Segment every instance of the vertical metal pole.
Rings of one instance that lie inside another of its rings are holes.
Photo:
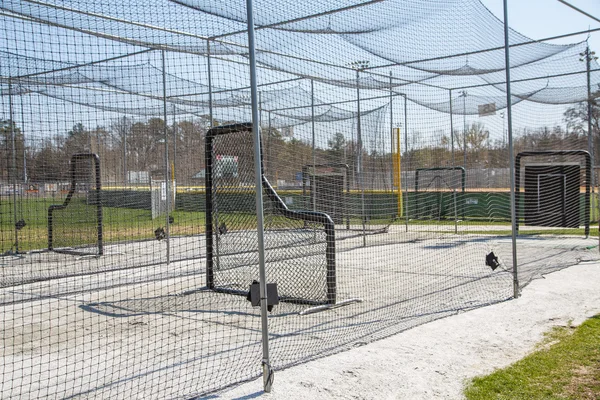
[[[28,180],[27,171],[26,149],[25,134],[25,126],[23,106],[23,96],[21,93],[20,98],[20,102],[21,124],[21,131],[23,147],[23,181],[26,185]]]
[[[11,136],[11,144],[12,150],[10,179],[13,187],[12,193],[13,201],[13,225],[15,241],[14,245],[15,249],[15,254],[19,254],[19,242],[18,231],[16,227],[17,219],[17,199],[16,194],[17,190],[16,183],[16,149],[15,126],[13,115],[12,83],[10,78],[8,82],[9,102],[9,117]]]
[[[216,260],[217,269],[220,263],[219,252],[219,247],[220,241],[218,235],[216,241],[213,241],[212,232],[212,226],[213,222],[218,226],[219,222],[216,218],[216,213],[214,222],[213,220],[212,206],[206,208],[205,221],[207,227],[210,223],[210,233],[208,229],[206,233],[207,237],[207,249],[210,249],[211,254],[207,254],[207,261],[210,257],[210,262],[213,266]],[[208,91],[209,121],[208,125],[210,130],[214,125],[212,91],[212,81],[210,45],[210,40],[207,40],[207,67]],[[207,196],[212,196],[212,186],[210,191],[207,186],[212,185],[212,178],[210,181],[206,180],[205,187],[206,202],[212,204],[213,200]],[[213,269],[207,265],[207,282],[209,282],[209,287],[214,286],[213,277]],[[208,171],[212,166],[205,165],[206,176],[208,177]],[[205,160],[206,158],[206,153],[210,150],[212,153],[212,148],[210,149],[205,149]]]
[[[517,218],[515,210],[516,201],[515,190],[519,189],[515,187],[515,178],[514,155],[512,127],[511,83],[510,76],[510,49],[509,36],[508,13],[508,7],[507,0],[503,0],[504,14],[505,67],[506,79],[507,112],[508,122],[508,135],[509,157],[510,188],[511,208],[512,234],[512,252],[513,274],[513,292],[515,298],[519,297],[519,289],[517,255],[516,228]]]
[[[451,130],[450,134],[451,138],[451,166],[454,167],[455,165],[454,141],[453,117],[453,108],[452,89],[450,89],[449,92],[450,119],[450,126]],[[457,202],[457,196],[455,188],[453,188],[454,217],[455,223],[455,234],[458,231],[457,226],[458,221]]]
[[[389,97],[390,119],[390,159],[391,163],[390,174],[390,186],[393,193],[394,179],[394,139],[393,116],[393,95],[392,84],[393,86],[392,77],[392,73],[390,70],[389,76],[390,74],[389,83],[390,84],[389,91]],[[399,187],[398,192],[402,189]],[[398,215],[399,218],[402,215]]]
[[[452,93],[452,89],[449,89],[449,93],[450,115],[450,124],[451,132],[450,130],[451,146],[451,166],[453,167],[455,166],[455,162],[454,141],[454,136],[453,115],[453,104]]]
[[[213,128],[213,111],[212,90],[211,67],[210,44],[210,40],[207,40],[207,71],[208,85],[209,93],[208,91],[209,101],[209,117],[210,119],[209,124],[209,128]]]
[[[463,90],[462,92],[463,100],[463,166],[467,171],[467,134],[466,111],[466,102],[467,92]],[[463,221],[465,218],[465,206],[464,202],[465,200],[463,196],[460,201],[461,207],[461,212]]]
[[[466,170],[467,168],[467,144],[466,137],[467,133],[466,116],[466,100],[467,92],[463,90],[461,94],[463,98],[463,154],[463,165]]]
[[[404,208],[406,233],[408,231],[409,214],[408,211],[408,181],[407,177],[408,171],[408,166],[406,165],[404,169],[405,173],[404,182],[404,200],[403,204]],[[407,110],[408,112],[407,105],[407,96],[408,95],[404,94],[404,132],[405,154],[406,154],[405,159],[407,158],[409,149],[408,148],[408,127]]]
[[[262,129],[262,93],[260,92],[258,92],[258,98],[259,116],[259,123],[261,127],[261,131]]]
[[[591,81],[590,73],[591,71],[591,62],[592,54],[588,45],[585,52],[586,60],[587,93],[587,114],[588,136],[588,152],[590,153],[592,164],[591,174],[590,179],[592,191],[592,196],[593,198],[594,186],[594,169],[593,167],[595,163],[592,124],[592,104]],[[596,207],[592,207],[592,220],[595,220],[595,213]]]
[[[254,143],[254,150],[256,199],[258,240],[261,310],[263,358],[262,360],[264,392],[270,392],[273,381],[273,372],[271,368],[269,358],[268,335],[267,296],[266,274],[265,267],[264,234],[264,226],[262,182],[260,132],[257,85],[254,29],[253,12],[253,5],[252,0],[246,0],[249,60],[251,88],[252,108],[252,116]]]
[[[267,137],[268,157],[267,170],[271,176],[273,175],[273,171],[277,169],[273,168],[272,167],[272,162],[273,164],[272,155],[272,142],[271,138],[272,134],[272,128],[271,111],[268,111],[268,133]],[[277,176],[274,176],[275,182],[277,185]]]
[[[169,161],[168,130],[168,126],[167,122],[168,120],[166,94],[167,93],[166,80],[166,72],[165,51],[161,50],[162,68],[162,76],[163,80],[162,84],[163,88],[163,106],[164,146],[165,156],[164,160],[165,164],[164,168],[165,174],[166,213],[165,217],[166,231],[166,249],[167,265],[170,265],[170,222],[169,222],[171,202],[171,197],[170,183],[171,185],[169,170]]]
[[[357,148],[358,152],[357,159],[357,172],[358,182],[361,192],[361,217],[363,229],[363,246],[367,247],[366,246],[366,221],[365,208],[364,187],[362,165],[362,144],[361,121],[360,92],[360,71],[357,66],[356,72],[357,88]]]
[[[121,127],[123,128],[122,136],[123,154],[123,185],[127,187],[128,181],[127,160],[127,141],[125,127]],[[125,122],[125,117],[123,117],[122,121]]]
[[[316,199],[317,195],[316,190],[316,154],[315,149],[316,145],[315,130],[315,116],[314,93],[314,82],[311,78],[310,82],[311,90],[311,124],[312,146],[312,157],[313,169],[312,167],[313,174],[311,179],[311,183],[312,189],[311,188],[312,198],[312,207],[313,211],[316,211]]]
[[[178,132],[176,120],[176,115],[175,106],[174,104],[172,108],[173,112],[173,129],[174,145],[173,166],[172,176],[174,184],[174,189],[176,189],[177,183],[176,172],[177,174],[177,146]]]

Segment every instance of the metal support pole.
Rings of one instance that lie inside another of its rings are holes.
[[[13,191],[12,189],[13,205],[13,221],[14,237],[15,241],[14,246],[15,250],[15,254],[19,254],[19,240],[17,226],[17,199],[16,195],[17,189],[16,182],[17,178],[16,160],[16,145],[14,116],[13,110],[12,87],[12,83],[10,78],[8,82],[9,104],[9,118],[11,137],[11,142],[12,152],[10,174],[10,181],[12,181]]]
[[[591,52],[589,46],[587,46],[585,52],[586,69],[587,85],[587,114],[588,136],[588,151],[590,154],[592,162],[591,176],[590,179],[592,183],[592,197],[594,190],[594,180],[593,178],[594,174],[594,170],[593,166],[595,165],[594,146],[593,140],[592,119],[593,114],[592,109],[592,104],[591,79],[590,75],[591,69],[591,62],[594,52]],[[595,215],[596,207],[592,207],[592,220],[595,220]]]
[[[167,93],[166,80],[166,72],[165,51],[161,50],[162,68],[162,76],[163,96],[164,142],[164,146],[165,156],[164,160],[165,164],[165,183],[166,205],[165,226],[166,232],[166,249],[167,265],[170,265],[170,222],[169,222],[171,202],[171,198],[169,166],[169,161],[168,130],[168,123],[167,104],[166,97]]]
[[[26,185],[28,181],[27,170],[27,156],[26,151],[25,130],[25,126],[23,106],[23,95],[21,95],[20,98],[20,102],[21,124],[21,132],[23,147],[23,181]]]
[[[176,115],[175,106],[174,104],[172,108],[173,112],[173,128],[174,146],[173,163],[173,167],[172,176],[174,184],[174,188],[176,189],[177,181],[176,172],[177,174],[177,148],[178,130],[176,122]]]
[[[449,92],[450,117],[450,124],[451,132],[450,130],[451,144],[451,166],[455,166],[455,162],[454,141],[454,137],[453,116],[453,104],[452,93],[452,89],[450,89]]]
[[[273,381],[273,370],[271,369],[269,357],[267,302],[267,289],[265,265],[264,234],[263,198],[262,187],[261,151],[260,140],[260,123],[259,118],[256,67],[253,8],[252,0],[246,0],[249,60],[251,88],[253,133],[254,141],[254,153],[257,221],[258,239],[258,246],[260,285],[262,336],[262,343],[263,357],[262,361],[263,375],[263,384],[265,392],[270,392]]]
[[[408,232],[409,215],[408,210],[408,185],[407,172],[408,166],[405,166],[404,170],[405,175],[404,180],[404,204],[405,224],[406,232]],[[407,96],[408,95],[404,94],[404,132],[405,154],[406,154],[405,159],[406,161],[406,156],[408,156],[408,127],[407,120],[408,122],[407,115]]]
[[[261,132],[262,130],[262,93],[260,92],[258,92],[258,98],[259,116],[259,123],[261,127]]]
[[[210,129],[214,127],[213,105],[212,92],[212,72],[211,63],[210,40],[207,40],[207,68],[208,90],[208,95],[209,117],[208,128]],[[219,268],[220,263],[219,250],[220,241],[217,234],[217,240],[213,241],[212,233],[210,237],[207,233],[207,242],[210,242],[210,246],[206,245],[208,249],[209,247],[216,257],[207,254],[207,258],[209,258],[216,261],[216,268]],[[213,212],[209,212],[209,208],[207,208],[207,212],[205,216],[207,223],[210,221],[211,225],[214,221],[216,227],[220,225],[215,213],[215,219],[213,222]],[[211,285],[213,284],[212,277],[208,277],[208,273],[212,274],[212,270],[209,272],[207,267],[207,281],[209,281]],[[206,175],[208,178],[208,169],[214,167],[206,165],[205,168]],[[209,193],[206,187],[210,184],[207,180],[205,183],[205,189],[207,194]],[[211,199],[207,198],[207,202]],[[212,179],[210,182],[212,186]],[[207,150],[205,149],[205,154]]]
[[[518,265],[517,260],[517,243],[516,239],[517,233],[517,217],[515,208],[517,199],[515,192],[519,188],[515,188],[515,181],[514,154],[512,128],[511,82],[510,77],[510,49],[508,17],[508,7],[507,0],[503,0],[504,18],[505,61],[506,85],[507,106],[508,128],[509,163],[510,183],[511,212],[512,230],[512,249],[513,283],[513,292],[515,298],[519,297]]]
[[[364,183],[362,167],[362,144],[361,121],[360,92],[360,67],[357,67],[356,71],[357,89],[357,148],[358,152],[357,159],[357,172],[358,182],[361,192],[361,217],[363,229],[363,246],[367,247],[366,246],[366,223],[365,206],[364,187]]]
[[[208,83],[209,111],[209,119],[210,117],[209,125],[209,129],[213,127],[213,111],[212,90],[211,67],[210,44],[210,40],[207,40],[207,73]]]
[[[453,118],[453,108],[452,89],[449,89],[449,95],[450,117],[450,124],[451,132],[450,130],[451,142],[451,166],[454,167],[455,165],[454,139]],[[459,232],[458,231],[457,226],[458,222],[457,199],[457,194],[455,189],[453,187],[453,195],[455,228],[455,233]]]
[[[395,174],[394,167],[394,139],[393,116],[393,95],[392,84],[393,86],[392,77],[392,73],[390,70],[389,76],[390,74],[389,83],[390,84],[389,91],[389,97],[390,119],[390,159],[391,163],[390,174],[390,186],[393,193],[394,185],[394,172]],[[399,193],[402,188],[397,188]],[[402,215],[398,215],[399,218]]]
[[[272,167],[273,162],[272,155],[272,138],[271,140],[272,132],[272,126],[271,111],[268,111],[268,125],[267,144],[268,154],[267,171],[275,181],[276,185],[277,183],[277,176],[273,176],[273,173],[276,169]]]
[[[317,195],[316,190],[316,148],[315,125],[315,115],[314,92],[314,82],[311,78],[310,82],[311,92],[311,125],[312,147],[312,154],[313,174],[311,179],[312,207],[313,211],[316,211],[316,199]],[[315,230],[315,236],[316,232]],[[316,235],[315,239],[316,240]]]
[[[462,90],[461,95],[463,98],[463,154],[463,166],[466,170],[467,168],[467,144],[466,137],[467,133],[466,114],[466,100],[467,92]]]
[[[122,133],[122,139],[121,137],[123,148],[123,185],[127,187],[128,181],[127,160],[127,148],[126,127],[121,126],[123,130]],[[122,121],[125,122],[125,117],[123,117]]]

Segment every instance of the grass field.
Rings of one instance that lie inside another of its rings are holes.
[[[1,197],[0,202],[0,254],[13,249],[15,241],[14,221],[23,220],[26,225],[18,231],[19,251],[43,249],[48,247],[48,206],[63,203],[63,198],[39,198],[35,197],[20,199],[17,204],[15,217],[15,208],[10,197]],[[154,230],[167,224],[164,218],[152,219],[150,210],[119,207],[103,207],[103,229],[105,242],[115,242],[151,239],[155,237]],[[435,219],[411,219],[407,221],[403,216],[394,220],[379,218],[367,220],[368,225],[386,225],[391,223],[395,225],[431,226],[434,233],[436,227],[450,227],[456,224],[462,229],[458,233],[478,234],[502,236],[511,235],[511,222],[489,219],[469,219],[456,222],[452,219],[439,220]],[[205,213],[201,211],[190,211],[176,210],[171,213],[174,221],[169,227],[171,236],[184,236],[202,234],[205,230]],[[75,226],[79,223],[82,229],[94,229],[95,208],[81,203],[77,212],[72,205],[63,212],[62,223]],[[583,228],[576,229],[546,228],[535,230],[530,227],[521,231],[522,235],[571,235],[584,236]],[[236,218],[227,218],[229,229],[256,229],[256,215],[248,213],[236,213]],[[271,227],[287,227],[290,221],[278,216],[270,216],[269,223]],[[359,226],[363,223],[361,218],[354,217],[349,220],[351,225]],[[591,227],[590,236],[598,236],[598,229]],[[497,228],[492,230],[484,228],[491,225]],[[79,239],[82,245],[88,239]],[[73,238],[73,244],[77,245],[77,238]],[[77,230],[73,228],[73,233],[77,236]],[[479,225],[482,230],[476,230]]]
[[[104,240],[114,242],[126,240],[138,240],[154,238],[154,230],[167,224],[164,218],[152,219],[151,212],[147,210],[111,207],[103,207],[103,220]],[[22,201],[17,208],[17,220],[22,219],[27,223],[19,232],[19,250],[25,251],[48,248],[48,207],[53,204],[61,204],[55,199],[41,199],[27,199]],[[170,227],[170,234],[180,236],[204,233],[205,212],[189,212],[176,210],[171,214],[174,220]],[[3,200],[0,204],[0,228],[2,232],[0,239],[0,254],[10,250],[14,243],[14,211],[11,203]],[[67,208],[67,218],[76,219],[81,213],[81,206],[79,213],[68,212],[73,208]],[[95,207],[87,206],[89,215],[94,216]]]
[[[509,367],[495,372],[487,376],[475,378],[465,390],[465,394],[468,400],[511,399],[600,399],[600,315],[597,315],[576,328],[569,326],[556,329],[549,333],[537,351]]]

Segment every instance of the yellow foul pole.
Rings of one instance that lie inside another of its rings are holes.
[[[403,214],[403,200],[401,186],[401,153],[400,132],[400,128],[394,128],[396,135],[396,150],[394,155],[393,153],[394,182],[392,183],[396,186],[397,194],[397,215],[402,218]]]

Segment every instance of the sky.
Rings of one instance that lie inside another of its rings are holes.
[[[519,32],[534,39],[540,39],[589,29],[600,28],[600,22],[581,14],[575,10],[556,0],[507,0],[509,13],[508,18],[509,26]],[[566,0],[573,5],[600,20],[600,0]],[[503,0],[481,0],[484,5],[501,20],[503,20]],[[591,33],[589,41],[591,50],[595,51],[600,56],[600,32]],[[558,40],[552,43],[573,43],[585,40],[587,34]]]

